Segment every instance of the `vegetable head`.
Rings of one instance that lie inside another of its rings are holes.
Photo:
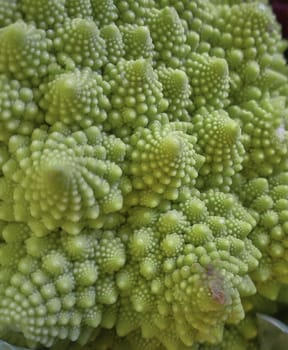
[[[256,334],[253,311],[266,299],[275,300],[288,283],[287,246],[288,224],[288,183],[287,140],[288,69],[282,56],[286,44],[282,41],[278,24],[265,1],[91,0],[0,0],[0,337],[16,345],[34,348],[69,349],[204,350],[253,349]]]

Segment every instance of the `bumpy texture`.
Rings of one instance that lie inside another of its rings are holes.
[[[48,235],[49,231],[60,227],[70,234],[77,234],[86,226],[98,227],[104,219],[103,215],[120,210],[122,206],[122,195],[119,185],[122,170],[111,158],[121,162],[125,154],[125,144],[113,136],[102,135],[98,127],[91,127],[82,131],[78,131],[67,136],[59,131],[55,131],[49,134],[45,130],[35,129],[30,137],[12,136],[9,141],[10,160],[5,163],[2,168],[4,175],[1,179],[1,204],[3,208],[0,215],[2,219],[8,221],[12,218],[17,221],[26,221],[36,236]],[[117,156],[112,156],[116,152]]]
[[[0,0],[0,338],[12,344],[33,349],[76,350],[258,350],[255,312],[273,313],[277,307],[277,299],[287,299],[288,281],[288,69],[282,56],[287,44],[282,41],[279,27],[265,0],[183,0],[12,0]]]

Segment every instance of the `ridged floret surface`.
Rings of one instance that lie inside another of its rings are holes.
[[[94,227],[101,226],[101,216],[121,209],[123,201],[119,183],[122,172],[121,168],[113,161],[109,160],[109,145],[112,149],[110,151],[118,153],[118,161],[125,156],[125,144],[112,136],[102,135],[98,127],[91,127],[82,131],[78,131],[67,136],[59,131],[55,131],[49,134],[45,130],[35,129],[32,134],[31,138],[19,135],[11,137],[9,142],[10,158],[2,167],[4,175],[1,179],[1,207],[3,208],[1,216],[5,221],[12,217],[17,221],[26,221],[34,233],[38,236],[49,234],[49,230],[53,230],[60,227],[72,234],[78,234],[85,225]],[[106,142],[107,150],[103,147]],[[8,205],[11,211],[7,212]]]
[[[266,0],[10,0],[0,0],[0,338],[16,346],[32,349],[77,350],[258,350],[256,312],[274,313],[279,301],[288,301],[288,69],[283,54],[288,45],[281,37],[281,30]]]

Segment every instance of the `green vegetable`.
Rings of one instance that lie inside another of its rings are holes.
[[[288,45],[281,39],[281,31],[266,1],[208,0],[0,0],[0,338],[16,346],[33,349],[82,350],[259,350],[256,313],[274,314],[281,303],[287,301],[288,267],[288,69],[282,54]]]

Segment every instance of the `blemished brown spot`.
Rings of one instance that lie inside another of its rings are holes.
[[[208,286],[214,300],[218,303],[222,305],[228,304],[227,303],[227,298],[224,287],[223,279],[219,279],[217,278],[209,281]]]
[[[210,265],[207,266],[206,271],[207,276],[208,280],[208,287],[212,295],[212,298],[218,303],[222,305],[224,305],[228,303],[228,299],[226,291],[225,292],[224,280],[223,276],[221,276],[219,272],[214,266],[210,264]]]

